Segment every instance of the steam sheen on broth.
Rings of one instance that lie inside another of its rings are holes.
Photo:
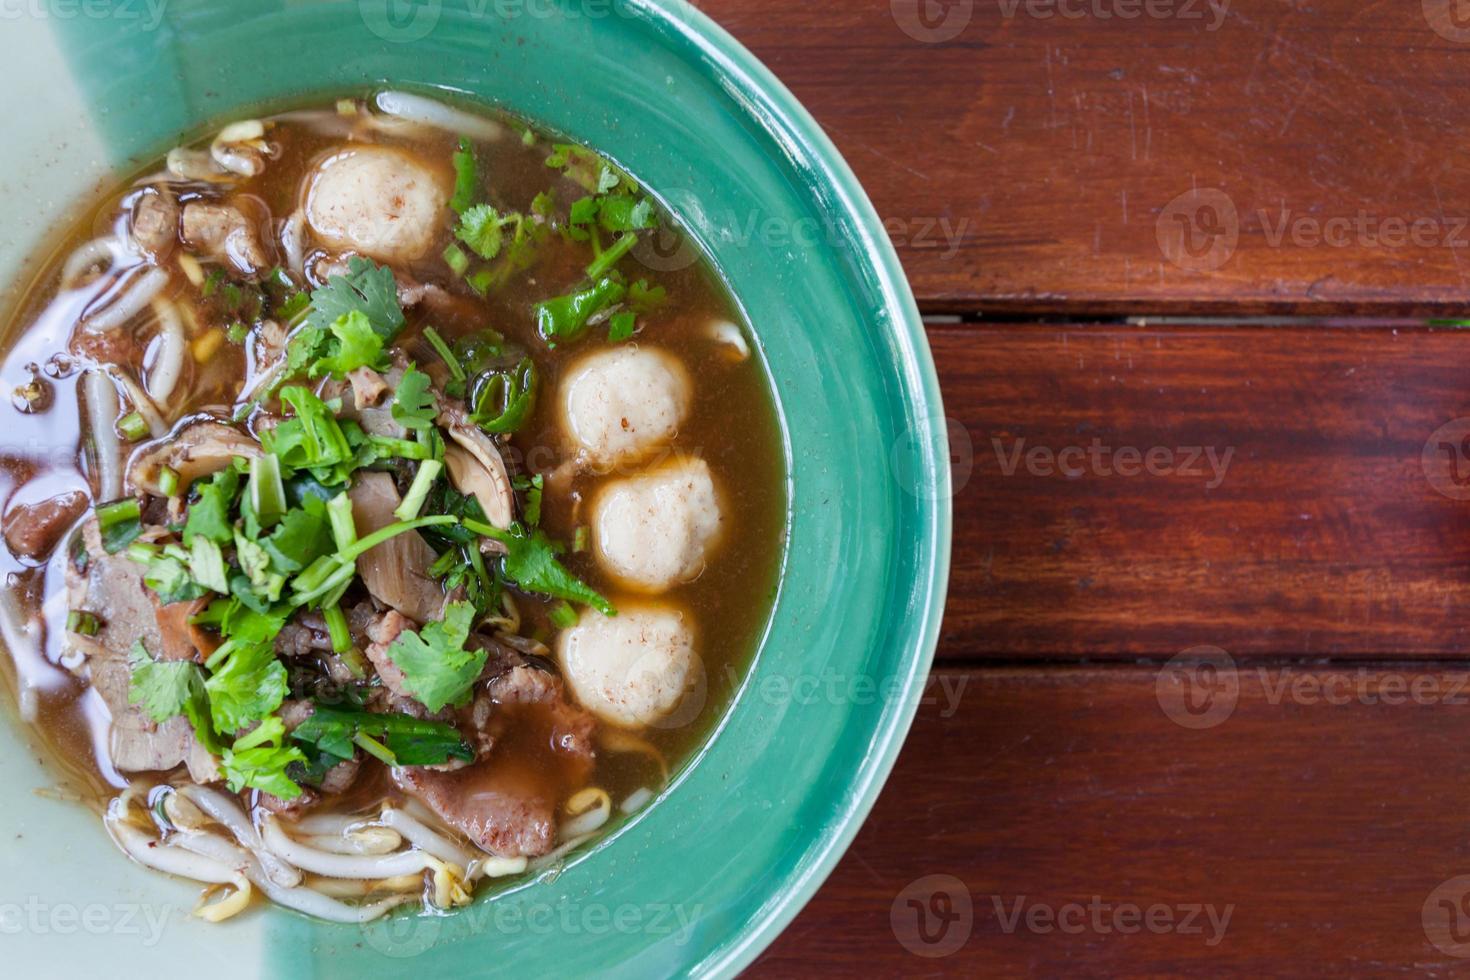
[[[559,142],[522,123],[392,92],[231,123],[164,159],[94,205],[40,267],[9,320],[3,373],[11,394],[0,454],[6,589],[0,615],[17,705],[77,793],[96,807],[116,844],[141,864],[206,885],[198,915],[218,921],[239,913],[257,896],[332,921],[366,921],[401,905],[463,906],[483,882],[545,867],[656,797],[728,707],[770,612],[782,539],[785,476],[771,398],[739,313],[712,271],[637,181],[592,151]]]

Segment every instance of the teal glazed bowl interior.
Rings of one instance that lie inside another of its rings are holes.
[[[948,455],[942,406],[921,322],[897,260],[863,191],[820,129],[764,67],[702,14],[674,0],[510,0],[310,2],[295,0],[127,0],[39,3],[12,6],[0,34],[9,112],[0,152],[0,278],[11,290],[29,274],[29,261],[108,175],[132,170],[210,123],[248,114],[256,107],[390,85],[506,108],[608,153],[666,202],[712,259],[750,320],[777,399],[790,475],[787,550],[776,609],[745,686],[702,752],[648,808],[561,870],[450,916],[400,916],[363,928],[327,925],[267,907],[217,927],[189,916],[198,889],[131,866],[84,808],[34,794],[57,780],[35,751],[0,752],[0,948],[15,976],[32,967],[72,976],[92,967],[112,975],[167,961],[211,977],[576,975],[729,975],[748,964],[813,895],[856,832],[892,766],[920,699],[942,613],[950,543]],[[10,707],[3,735],[14,749],[32,744]]]

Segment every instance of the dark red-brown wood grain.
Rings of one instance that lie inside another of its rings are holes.
[[[1070,0],[1083,16],[1035,16],[1056,4],[965,0],[700,0],[701,7],[752,48],[813,112],[858,174],[893,236],[929,325],[951,427],[957,482],[952,586],[931,698],[872,817],[830,881],[752,971],[755,976],[1352,976],[1470,972],[1470,954],[1446,930],[1469,926],[1470,802],[1466,668],[1470,549],[1470,395],[1470,336],[1421,322],[1470,312],[1469,20],[1452,0],[1232,0],[1219,23],[1204,0],[1179,0],[1171,17],[1103,18],[1130,0]],[[1019,901],[1023,910],[1068,908],[1234,907],[1222,937],[1163,930],[1005,928]],[[969,925],[940,931],[956,951],[936,959],[912,951],[917,907],[937,926],[962,892],[972,904]],[[1097,440],[1111,464],[1053,472],[1045,454],[1086,452]],[[1159,473],[1117,474],[1116,451],[1168,452]],[[1220,651],[1208,672],[1175,671],[1169,658],[1200,646]],[[942,43],[925,43],[952,15],[964,27]],[[1231,462],[1217,475],[1205,449]]]

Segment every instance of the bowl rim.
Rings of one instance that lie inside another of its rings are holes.
[[[913,390],[923,394],[921,424],[927,428],[946,419],[935,366],[916,301],[891,240],[873,232],[883,226],[877,211],[849,165],[814,117],[768,67],[713,19],[685,0],[626,0],[664,22],[668,36],[692,54],[703,57],[725,76],[750,106],[766,106],[761,123],[782,138],[782,143],[801,148],[818,176],[824,179],[854,221],[863,255],[878,278],[896,344]],[[928,535],[923,548],[930,580],[922,606],[910,618],[918,628],[909,645],[909,662],[897,708],[876,732],[882,749],[868,758],[856,774],[853,789],[830,824],[836,831],[814,837],[807,852],[813,857],[734,939],[715,947],[703,964],[713,976],[732,976],[740,973],[774,942],[824,884],[866,820],[893,769],[920,706],[916,690],[927,680],[936,650],[948,586],[952,544],[952,497],[949,458],[936,456]],[[934,438],[917,442],[927,448],[938,444]]]

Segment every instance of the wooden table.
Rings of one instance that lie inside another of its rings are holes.
[[[1470,21],[1448,0],[1000,0],[868,0],[813,5],[780,0],[704,0],[702,6],[763,58],[826,126],[887,220],[927,318],[951,420],[957,483],[953,583],[932,689],[891,782],[855,845],[817,897],[753,970],[755,975],[1347,975],[1470,970],[1470,686],[1465,671],[1470,628],[1470,339],[1426,319],[1464,316],[1470,291]]]

